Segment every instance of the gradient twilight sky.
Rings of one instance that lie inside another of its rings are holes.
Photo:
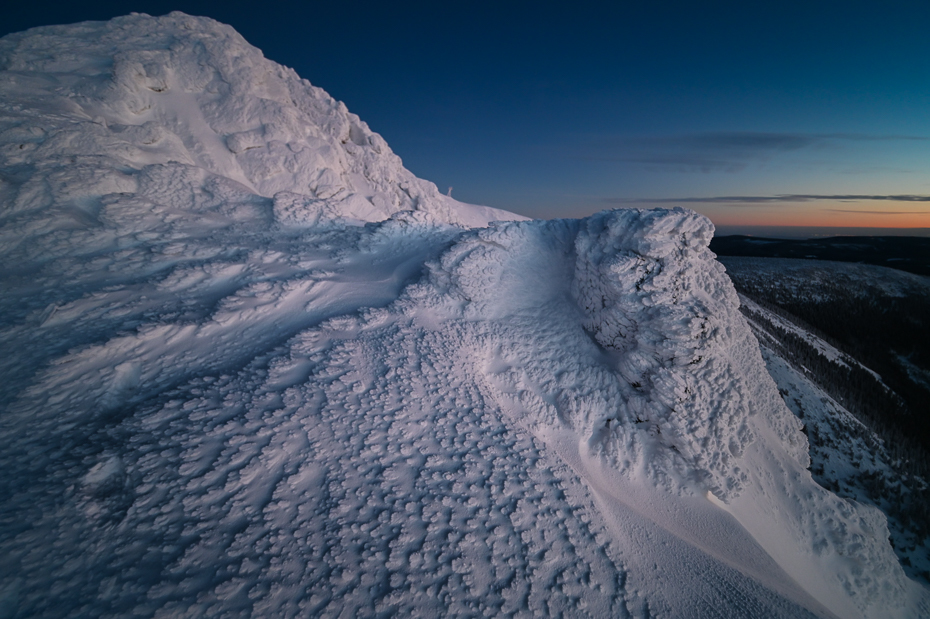
[[[930,2],[789,1],[765,2],[660,1],[596,3],[372,2],[208,2],[201,0],[88,1],[79,3],[21,2],[3,9],[0,35],[38,25],[107,18],[132,11],[162,14],[176,9],[229,23],[270,58],[290,67],[343,102],[385,138],[410,170],[463,201],[493,206],[535,217],[575,217],[618,206],[683,205],[708,215],[719,226],[822,226],[919,227],[930,231]]]

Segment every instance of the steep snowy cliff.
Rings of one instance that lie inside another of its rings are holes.
[[[379,136],[321,91],[265,58],[225,25],[176,13],[39,29],[0,39],[0,286],[0,372],[0,616],[376,616],[492,615],[802,617],[907,617],[930,613],[927,593],[906,578],[890,547],[881,512],[838,498],[811,480],[806,439],[768,374],[727,275],[707,248],[713,226],[690,210],[612,211],[578,221],[525,221],[500,211],[456,203],[406,171]]]

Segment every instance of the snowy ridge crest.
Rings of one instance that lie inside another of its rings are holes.
[[[794,544],[830,575],[819,585],[826,598],[841,589],[853,602],[840,613],[869,616],[903,607],[906,590],[903,574],[887,542],[887,529],[881,512],[838,498],[810,481],[808,445],[799,420],[786,408],[765,369],[756,341],[739,312],[737,296],[724,270],[707,248],[712,232],[710,221],[690,210],[608,211],[581,221],[522,222],[496,225],[464,235],[437,260],[427,264],[428,276],[406,289],[396,306],[419,329],[443,334],[438,354],[469,368],[492,408],[501,408],[543,440],[569,432],[581,446],[628,479],[674,494],[712,493],[713,499],[732,504],[731,512],[766,544],[765,534],[752,526],[762,518],[745,512],[746,504],[779,514],[780,521],[767,521],[765,526],[785,532],[776,544]],[[779,502],[779,496],[790,497],[790,513]]]
[[[729,359],[729,349],[754,346],[737,315],[738,303],[728,279],[707,248],[714,229],[708,220],[690,211],[628,211],[586,219],[575,243],[577,255],[572,292],[585,313],[584,327],[613,358],[626,411],[619,428],[643,427],[659,443],[679,454],[719,498],[726,500],[741,489],[747,478],[737,463],[746,445],[754,438],[747,421],[752,411],[744,384],[746,371],[754,380],[759,367],[739,368]],[[631,441],[624,430],[613,430],[613,457],[619,460]]]
[[[458,242],[431,267],[430,278],[408,290],[407,311],[415,316],[426,307],[443,316],[502,323],[506,344],[477,354],[492,371],[490,384],[497,394],[517,394],[520,404],[539,423],[570,427],[625,471],[648,469],[656,482],[683,488],[692,484],[725,500],[738,493],[747,479],[738,462],[743,451],[755,436],[749,421],[755,410],[750,387],[765,373],[756,343],[737,310],[738,300],[726,275],[707,248],[713,229],[708,220],[690,210],[609,211],[581,221],[540,222],[490,227]],[[785,407],[767,406],[769,422],[798,463],[807,466],[807,445],[798,421]],[[547,354],[531,343],[541,341],[559,342]]]

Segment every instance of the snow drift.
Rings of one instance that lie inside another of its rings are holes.
[[[37,29],[0,39],[0,254],[3,264],[0,454],[0,616],[415,616],[458,615],[904,617],[930,613],[926,592],[905,577],[889,545],[883,515],[820,489],[810,478],[806,439],[768,374],[726,274],[706,247],[714,230],[706,219],[688,210],[612,211],[579,221],[528,221],[501,211],[457,203],[407,172],[378,135],[319,89],[263,57],[226,25],[177,13]]]

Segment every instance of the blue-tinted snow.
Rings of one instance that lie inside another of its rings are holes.
[[[916,616],[929,612],[926,594],[906,579],[891,550],[881,514],[825,492],[810,478],[806,440],[768,375],[729,280],[707,249],[710,222],[688,210],[615,211],[579,221],[501,223],[517,216],[454,202],[405,170],[383,141],[340,103],[248,46],[230,27],[174,13],[40,29],[0,39],[0,218],[2,383],[0,387],[0,612],[8,616],[497,616]]]

